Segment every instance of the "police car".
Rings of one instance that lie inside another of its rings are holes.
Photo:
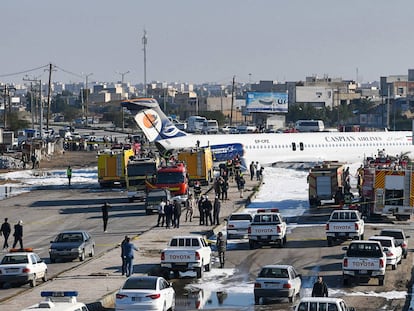
[[[11,249],[9,253],[5,254],[0,263],[0,287],[7,283],[8,284],[24,284],[29,283],[31,287],[37,286],[37,281],[41,279],[45,282],[47,281],[47,266],[44,261],[40,258],[38,254],[34,253],[32,248],[25,248],[23,249]]]
[[[44,300],[36,304],[22,310],[22,311],[39,310],[62,311],[89,311],[85,304],[78,302],[76,298],[78,295],[78,291],[41,291],[41,297],[44,297]]]

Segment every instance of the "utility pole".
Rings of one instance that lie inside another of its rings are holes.
[[[235,82],[235,75],[233,76],[232,85],[232,91],[231,104],[230,121],[230,126],[232,125],[233,119],[233,112],[234,102]]]
[[[89,92],[88,85],[88,77],[94,74],[92,73],[90,73],[85,75],[86,82],[85,85],[85,125],[87,128],[88,124],[88,96]]]
[[[37,120],[37,115],[38,117],[37,110],[38,106],[39,108],[40,118],[39,122],[40,126],[40,135],[42,135],[42,131],[43,125],[42,127],[43,118],[43,114],[42,109],[43,111],[42,101],[41,84],[41,80],[36,78],[31,79],[29,78],[23,78],[23,81],[27,81],[31,82],[31,104],[32,124],[32,129],[34,129],[34,123],[39,120]],[[38,83],[39,85],[39,105],[36,105],[35,101],[37,101],[36,97],[36,95],[34,101],[32,94],[33,90],[32,86],[32,82]]]
[[[144,28],[144,34],[142,38],[142,43],[144,46],[143,50],[144,52],[144,95],[146,98],[147,94],[147,89],[146,66],[146,46],[148,41],[147,36],[146,30]]]
[[[50,113],[51,95],[51,77],[53,66],[50,62],[49,66],[49,70],[48,68],[49,74],[49,85],[48,89],[47,106],[47,114],[46,125],[46,129],[49,130],[49,125]]]

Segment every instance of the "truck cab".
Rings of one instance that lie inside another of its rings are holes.
[[[165,166],[158,169],[156,176],[155,184],[150,184],[150,189],[161,189],[165,188],[169,190],[173,196],[180,196],[187,195],[188,191],[188,184],[187,171],[186,167],[184,163],[177,163],[177,164]]]

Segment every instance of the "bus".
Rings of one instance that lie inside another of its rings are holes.
[[[203,129],[203,127],[204,121],[208,121],[207,120],[205,117],[197,116],[189,116],[187,122],[187,132],[192,133],[201,133]]]
[[[321,120],[298,120],[295,124],[295,129],[300,132],[319,132],[324,131],[325,127],[324,126],[324,122]]]

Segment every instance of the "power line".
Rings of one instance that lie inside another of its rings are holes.
[[[68,70],[66,70],[56,65],[54,65],[56,69],[57,68],[62,71],[66,73],[83,79],[85,77],[80,74],[74,73]]]
[[[40,67],[39,67],[23,71],[19,72],[4,74],[0,75],[0,77],[5,77],[18,75],[27,73],[41,69],[47,68],[50,65],[48,64]]]

